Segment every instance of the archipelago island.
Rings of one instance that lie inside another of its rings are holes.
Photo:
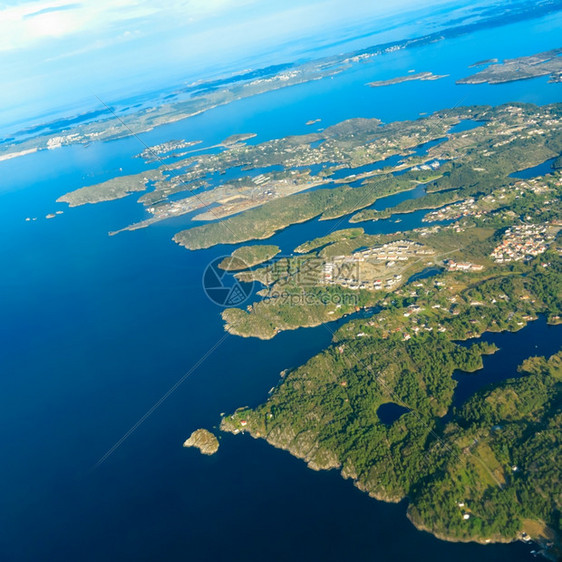
[[[283,331],[324,324],[333,334],[332,344],[306,363],[284,372],[266,402],[253,408],[244,407],[222,417],[221,430],[235,434],[247,433],[304,460],[312,470],[335,469],[372,497],[389,502],[408,501],[408,516],[415,526],[445,540],[482,542],[537,541],[552,560],[560,556],[561,519],[560,470],[562,463],[562,352],[550,357],[529,357],[512,377],[478,391],[462,403],[455,403],[456,372],[472,373],[483,367],[483,357],[498,349],[480,337],[489,332],[518,331],[542,315],[550,325],[559,325],[562,313],[562,175],[558,169],[562,147],[562,104],[537,105],[514,103],[496,106],[475,106],[446,109],[415,120],[384,124],[376,119],[353,119],[327,127],[323,131],[250,144],[248,136],[237,137],[215,153],[179,154],[165,159],[147,172],[80,188],[60,198],[72,205],[104,201],[138,192],[149,218],[121,229],[135,230],[172,217],[189,214],[195,225],[175,234],[174,241],[191,252],[215,246],[241,244],[218,266],[241,282],[257,282],[261,291],[242,307],[222,311],[226,331],[236,336],[270,339]],[[316,219],[320,236],[303,241],[286,254],[274,243],[261,243],[285,228]],[[386,233],[369,233],[378,220],[395,226]],[[396,204],[373,206],[399,195],[409,195]],[[416,217],[415,226],[402,227],[406,217]],[[391,409],[399,413],[389,421],[384,412]],[[199,436],[192,436],[189,443],[199,447]],[[336,328],[335,319],[346,319]]]

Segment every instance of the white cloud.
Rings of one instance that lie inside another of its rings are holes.
[[[111,29],[118,28],[118,34],[128,30],[119,28],[130,22],[151,18],[156,21],[145,21],[146,25],[168,21],[168,25],[201,21],[253,3],[258,0],[171,0],[167,2],[159,3],[149,0],[89,0],[79,3],[74,0],[34,0],[28,2],[7,6],[0,5],[0,52],[35,47],[45,40],[66,38],[84,33],[91,35],[104,34]]]

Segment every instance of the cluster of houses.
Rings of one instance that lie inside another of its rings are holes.
[[[436,160],[433,161],[426,164],[420,164],[422,165],[412,167],[411,171],[417,171],[422,170],[427,171],[432,170],[436,170],[440,168],[440,162]]]
[[[421,244],[408,241],[402,240],[359,251],[352,254],[335,256],[323,264],[323,281],[327,284],[337,284],[353,290],[364,289],[374,290],[393,289],[402,282],[403,277],[401,273],[391,274],[390,270],[399,263],[405,262],[414,257],[420,257],[434,254],[434,250]]]
[[[81,139],[81,135],[78,133],[74,133],[63,136],[55,136],[48,139],[47,144],[47,149],[51,150],[54,149],[62,147],[60,146],[71,144],[77,142]]]
[[[524,181],[521,181],[516,184],[519,187],[531,191],[536,194],[541,194],[550,191],[550,187],[541,179],[535,178]],[[556,185],[561,185],[561,180],[555,181]]]
[[[447,270],[450,271],[464,271],[466,272],[473,271],[475,272],[484,270],[484,266],[480,264],[476,264],[468,262],[457,262],[451,259],[449,259],[444,262]]]
[[[518,226],[514,226],[506,230],[502,243],[495,248],[491,255],[496,263],[505,263],[515,261],[527,261],[538,255],[544,253],[548,248],[550,242],[554,237],[554,235],[549,227],[540,225],[522,225]]]
[[[364,289],[367,290],[374,290],[391,289],[397,286],[402,280],[402,274],[397,274],[389,278],[370,280],[362,280],[359,268],[343,268],[339,265],[333,262],[328,262],[323,265],[323,275],[325,284],[336,284],[354,290]]]
[[[354,253],[351,257],[359,261],[364,261],[368,259],[382,261],[386,261],[388,266],[388,261],[406,261],[413,256],[430,255],[434,254],[434,250],[421,244],[404,240],[392,242],[376,247],[360,251]]]
[[[447,206],[429,213],[422,219],[422,222],[432,222],[446,220],[454,220],[468,216],[481,216],[483,213],[479,210],[474,198],[469,198],[467,200]]]

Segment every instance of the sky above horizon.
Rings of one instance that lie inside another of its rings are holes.
[[[125,93],[137,93],[223,72],[231,68],[243,69],[243,64],[280,62],[285,50],[293,56],[331,40],[347,39],[360,30],[389,31],[393,17],[410,15],[415,18],[420,9],[436,9],[452,0],[395,0],[391,3],[378,3],[371,0],[252,0],[169,0],[158,3],[148,0],[24,0],[4,2],[0,2],[0,63],[4,85],[0,93],[0,128],[13,123],[26,121],[50,112],[67,113],[86,108],[90,99],[93,109],[96,94],[110,101]],[[457,0],[456,6],[469,3]]]

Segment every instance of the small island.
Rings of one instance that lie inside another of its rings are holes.
[[[444,78],[449,75],[436,75],[429,71],[397,77],[392,79],[379,81],[374,81],[368,84],[369,86],[374,87],[379,87],[393,85],[405,82],[420,80],[421,81],[431,81],[440,79]]]
[[[215,435],[204,429],[198,429],[192,433],[190,437],[182,445],[187,448],[192,447],[198,448],[203,455],[207,455],[209,456],[215,454],[219,448],[219,443]]]
[[[153,181],[160,180],[164,177],[159,170],[147,170],[147,171],[131,175],[115,177],[101,183],[92,185],[85,186],[61,196],[57,200],[58,203],[68,203],[70,207],[80,206],[86,204],[92,204],[124,198],[134,192],[141,192],[147,190],[148,182]]]

